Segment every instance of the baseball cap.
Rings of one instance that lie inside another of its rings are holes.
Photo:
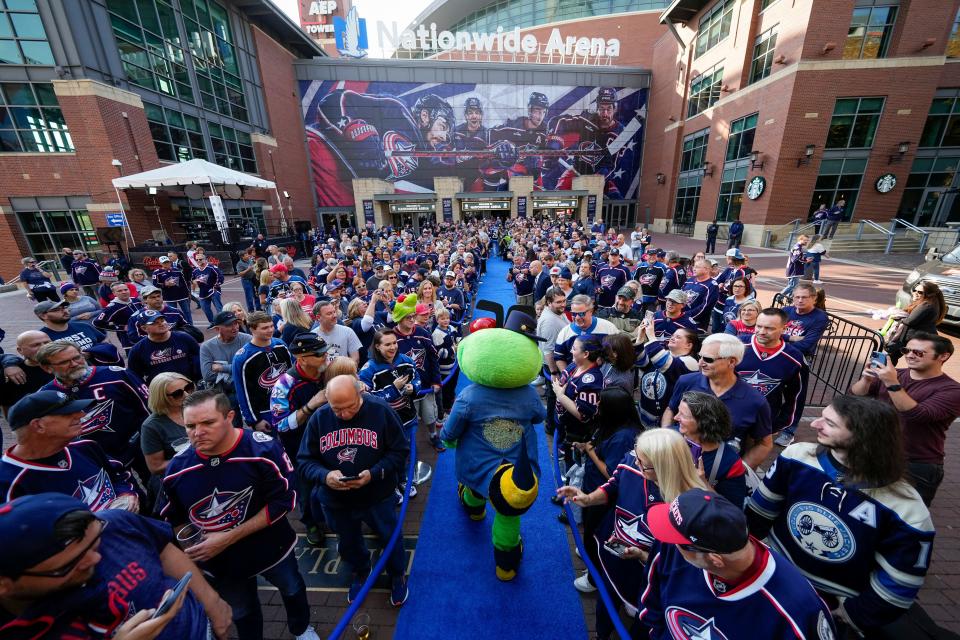
[[[620,252],[618,248],[613,248],[609,250],[609,254],[612,255],[620,255]]]
[[[169,263],[170,261],[169,257],[165,256],[162,256],[157,260],[161,263]]]
[[[666,251],[663,249],[657,249],[656,254],[659,257],[665,257],[666,255]]]
[[[61,295],[65,294],[68,291],[74,289],[78,289],[78,286],[72,282],[65,282],[59,286],[59,291]]]
[[[586,256],[590,255],[591,257],[593,254],[593,252],[589,250],[583,252],[583,255]]]
[[[707,260],[711,266],[718,266],[719,264],[717,260],[711,258]]]
[[[344,286],[344,280],[340,279],[335,279],[326,285],[327,290],[331,291],[335,289],[340,288]]]
[[[550,268],[549,275],[552,276],[558,276],[562,269],[558,266],[554,266]]]
[[[383,269],[385,273],[386,272],[392,272],[394,271],[391,265],[384,265]]]
[[[687,300],[687,294],[683,291],[679,289],[674,289],[664,297],[668,300],[671,300],[680,304],[686,304]]]
[[[445,272],[444,277],[450,277],[455,278],[456,276],[455,272],[449,270]]]
[[[740,260],[744,259],[744,255],[739,248],[732,248],[727,250],[725,256]]]
[[[331,348],[323,338],[311,333],[302,333],[294,337],[290,344],[290,352],[295,355],[301,355],[310,354],[321,355],[326,353]]]
[[[165,316],[161,312],[151,309],[145,309],[138,314],[136,324],[139,325],[146,325],[153,324],[161,320],[165,320]]]
[[[279,263],[270,267],[269,270],[272,273],[286,273],[288,270],[284,264]]]
[[[422,303],[418,303],[415,308],[414,315],[422,315],[430,313],[430,307],[426,304]]]
[[[742,510],[720,495],[697,488],[681,493],[671,504],[659,503],[648,509],[647,523],[652,534],[659,541],[671,544],[692,545],[704,551],[726,554],[740,550],[747,544],[749,537],[746,516]]]
[[[569,268],[565,267],[561,267],[558,277],[565,279],[572,279],[572,275]]]
[[[8,421],[12,429],[17,429],[27,425],[32,419],[52,415],[66,415],[83,411],[96,401],[92,399],[74,399],[62,392],[49,390],[51,391],[39,391],[24,397],[12,406],[8,414]]]
[[[48,312],[53,309],[63,307],[69,304],[65,299],[57,302],[47,300],[39,303],[34,306],[34,313],[39,316],[40,315]]]
[[[208,326],[208,328],[213,328],[219,326],[225,326],[237,321],[238,319],[235,313],[230,311],[222,311],[215,315],[213,321]]]
[[[140,297],[143,298],[148,296],[152,294],[161,292],[162,291],[158,288],[152,285],[148,285],[143,288],[140,292]]]
[[[623,286],[618,290],[616,294],[617,296],[633,300],[636,296],[634,289],[628,286]]]
[[[0,558],[0,574],[12,577],[17,576],[65,550],[64,542],[55,533],[56,525],[64,515],[78,511],[91,511],[84,503],[70,495],[59,493],[41,493],[23,496],[0,506],[0,539],[4,540],[5,551]]]

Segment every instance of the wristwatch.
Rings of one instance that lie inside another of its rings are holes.
[[[892,385],[886,386],[886,390],[889,392],[894,392],[901,391],[903,388],[901,384],[897,383]]]

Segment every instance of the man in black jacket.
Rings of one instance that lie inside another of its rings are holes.
[[[340,556],[353,570],[353,580],[348,593],[348,602],[354,602],[370,571],[370,555],[363,541],[361,524],[366,523],[382,541],[385,546],[397,524],[394,491],[399,482],[399,473],[408,455],[409,445],[398,416],[386,402],[374,396],[362,393],[362,384],[351,376],[340,375],[327,382],[326,393],[328,403],[310,417],[298,456],[299,472],[313,488],[311,498],[315,509],[322,509],[327,523],[337,535]],[[391,578],[391,604],[401,606],[409,595],[404,575],[405,565],[402,545],[396,544],[389,557],[387,571]]]

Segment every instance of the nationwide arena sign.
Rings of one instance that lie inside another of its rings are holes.
[[[620,57],[620,40],[616,38],[606,38],[568,35],[564,37],[558,28],[553,28],[545,43],[532,33],[521,34],[520,28],[506,29],[502,26],[491,32],[437,30],[437,24],[420,25],[414,29],[401,29],[396,22],[376,21],[377,42],[380,48],[423,52],[427,54],[455,51],[519,53],[532,54],[537,53],[566,55]],[[342,56],[359,58],[367,55],[368,37],[366,20],[359,17],[357,10],[353,6],[345,18],[334,18],[334,32],[338,50]]]

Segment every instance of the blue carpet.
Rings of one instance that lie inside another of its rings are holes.
[[[494,514],[489,504],[485,522],[473,522],[465,515],[458,501],[454,449],[440,455],[434,472],[428,505],[424,514],[409,583],[410,598],[400,611],[394,637],[399,640],[468,639],[586,638],[587,632],[579,596],[571,583],[575,576],[568,548],[566,532],[557,519],[558,508],[548,502],[555,489],[546,439],[541,425],[538,429],[539,458],[542,474],[538,499],[522,520],[521,531],[524,542],[524,557],[517,577],[511,582],[500,582],[495,575],[490,531]],[[488,269],[479,297],[501,303],[505,309],[515,302],[512,285],[504,280],[508,264],[496,257],[488,261]],[[470,383],[461,375],[460,387]]]

